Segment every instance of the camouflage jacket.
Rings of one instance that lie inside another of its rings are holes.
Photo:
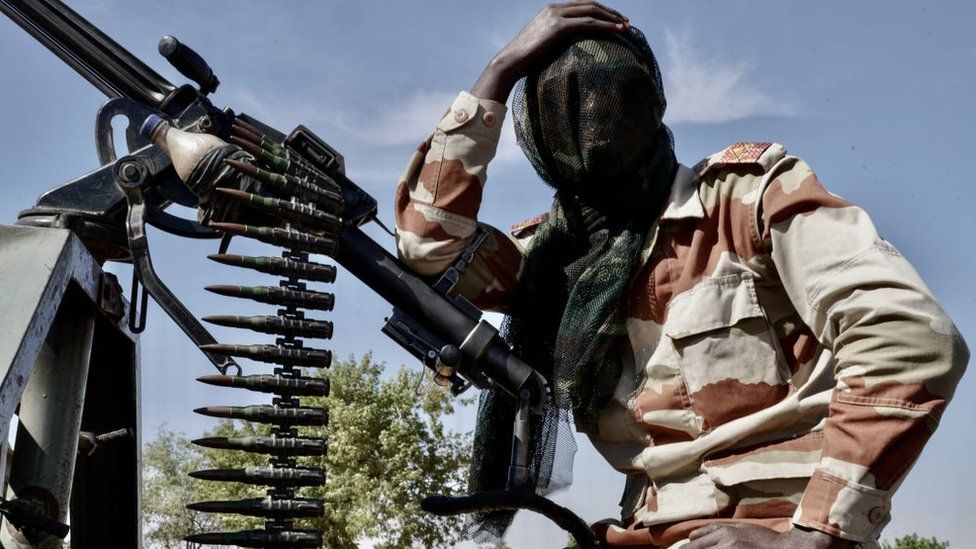
[[[892,245],[880,237],[865,211],[824,190],[808,164],[774,143],[737,143],[690,168],[680,165],[666,209],[647,235],[642,266],[631,280],[628,327],[631,349],[613,401],[603,410],[598,432],[587,434],[604,457],[628,478],[621,503],[632,533],[662,546],[684,538],[690,530],[714,519],[753,522],[785,531],[793,523],[859,542],[872,542],[889,520],[891,496],[933,432],[968,361],[968,351],[957,330],[912,267]],[[488,164],[495,151],[506,106],[461,93],[435,130],[411,158],[397,190],[398,249],[403,260],[419,273],[432,274],[445,268],[473,237]],[[461,292],[482,309],[503,311],[518,276],[521,259],[541,218],[514,227],[511,236],[489,226],[490,240],[463,277]]]

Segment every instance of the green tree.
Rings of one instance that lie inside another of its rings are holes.
[[[323,372],[331,382],[331,396],[325,399],[303,398],[303,404],[329,407],[330,425],[319,434],[315,429],[302,429],[304,435],[325,435],[330,444],[326,458],[304,460],[304,465],[325,467],[328,479],[325,486],[303,489],[298,496],[324,498],[326,510],[325,517],[300,522],[301,527],[322,528],[327,548],[354,548],[367,539],[377,547],[449,546],[457,542],[463,517],[437,517],[423,512],[418,505],[423,496],[438,493],[457,493],[463,490],[471,436],[449,430],[443,420],[454,411],[452,401],[446,392],[435,388],[418,393],[415,374],[403,368],[387,379],[382,378],[383,365],[374,363],[368,353],[359,360],[352,357],[335,363],[330,371]],[[261,528],[261,520],[233,515],[208,515],[183,510],[182,506],[191,501],[262,497],[262,488],[233,483],[196,481],[185,476],[192,470],[215,468],[234,468],[265,464],[267,457],[243,452],[196,448],[185,443],[170,431],[162,431],[154,442],[148,445],[144,458],[147,475],[144,503],[150,540],[162,547],[178,547],[178,540],[191,532]],[[267,432],[267,426],[242,422],[222,421],[207,436],[242,436]]]
[[[194,481],[185,474],[202,466],[203,458],[183,435],[168,429],[164,426],[158,433],[155,439],[143,448],[143,483],[142,487],[144,532],[144,538],[153,547],[172,549],[182,546],[191,547],[196,544],[186,544],[181,539],[190,532],[210,530],[218,525],[215,517],[199,513],[190,513],[185,510],[185,505],[191,502],[196,495]]]
[[[930,538],[920,538],[917,534],[913,534],[900,537],[893,542],[884,542],[882,545],[883,549],[947,549],[949,546],[949,542],[943,542],[938,540],[934,537]]]

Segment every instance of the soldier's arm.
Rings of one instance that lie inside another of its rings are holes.
[[[398,187],[396,203],[399,255],[408,265],[420,274],[435,274],[448,267],[474,238],[487,165],[495,153],[508,95],[517,80],[572,35],[589,32],[624,32],[629,26],[627,19],[614,10],[592,1],[573,1],[545,6],[492,60],[475,83],[471,94],[462,92],[437,126],[436,130],[418,149],[410,160]],[[489,235],[477,258],[467,268],[460,283],[460,293],[484,310],[503,310],[515,283],[522,259],[522,246],[528,239],[525,234],[517,241],[489,225],[480,225]]]
[[[495,153],[506,108],[504,104],[476,97],[463,91],[438,124],[433,134],[419,146],[407,166],[398,187],[396,199],[397,246],[400,256],[409,267],[423,275],[436,274],[449,266],[472,241],[479,225],[477,218],[488,164]],[[518,243],[492,226],[480,224],[489,235],[474,261],[467,267],[460,284],[460,293],[484,310],[503,309],[514,284],[522,259],[521,249]]]
[[[806,162],[787,156],[761,197],[757,224],[793,304],[820,341],[833,351],[836,378],[824,431],[825,443],[820,467],[812,477],[793,520],[795,524],[854,541],[872,539],[888,521],[891,497],[933,432],[968,361],[968,351],[958,331],[913,268],[893,246],[880,237],[866,212],[825,191]]]

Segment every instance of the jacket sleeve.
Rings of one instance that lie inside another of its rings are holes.
[[[853,541],[876,539],[889,519],[891,497],[936,427],[968,362],[968,350],[958,331],[913,268],[894,247],[879,236],[867,213],[826,191],[805,161],[787,156],[779,165],[762,195],[757,217],[759,236],[767,247],[788,295],[802,318],[835,357],[835,383],[824,428],[824,447],[820,465],[807,487],[792,522]]]
[[[461,92],[430,136],[416,149],[401,178],[396,195],[397,246],[400,257],[410,268],[423,275],[433,275],[447,268],[472,241],[479,226],[487,232],[487,238],[476,258],[468,265],[459,283],[459,293],[484,310],[503,310],[513,287],[522,261],[522,245],[503,232],[477,221],[488,164],[495,154],[506,109],[505,105],[489,100],[481,100],[466,92]]]

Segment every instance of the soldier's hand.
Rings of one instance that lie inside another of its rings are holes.
[[[520,31],[518,35],[495,56],[472,89],[472,95],[504,103],[515,83],[536,65],[549,57],[567,39],[582,33],[595,32],[622,32],[630,28],[628,19],[615,10],[593,1],[576,1],[547,5]]]
[[[682,549],[704,549],[708,548],[739,549],[761,549],[773,547],[784,549],[831,549],[848,547],[849,543],[816,530],[803,530],[794,528],[786,532],[781,532],[760,526],[747,524],[711,524],[692,531],[689,536],[690,543],[684,545]]]

